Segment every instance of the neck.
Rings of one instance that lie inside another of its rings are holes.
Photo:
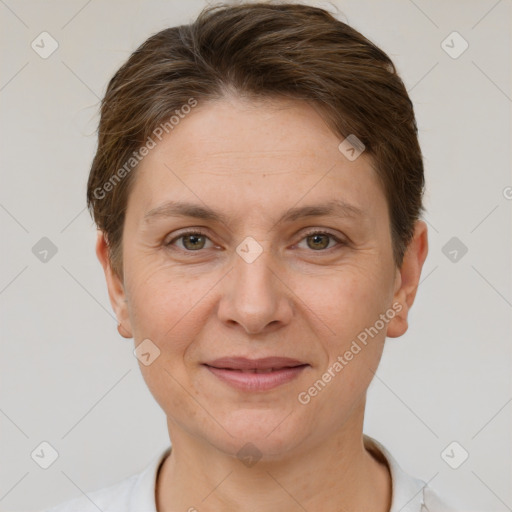
[[[173,448],[159,470],[156,489],[157,512],[168,512],[179,510],[209,512],[247,512],[256,510],[275,511],[321,510],[325,512],[338,512],[342,510],[371,510],[375,512],[389,512],[391,501],[391,478],[386,464],[373,457],[364,445],[362,431],[362,419],[364,412],[360,415],[360,429],[345,428],[315,443],[301,443],[302,449],[294,449],[278,460],[260,460],[252,466],[245,466],[240,460],[199,439],[169,424]]]

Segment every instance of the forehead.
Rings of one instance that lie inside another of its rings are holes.
[[[299,202],[315,204],[340,200],[361,210],[371,209],[385,201],[371,158],[364,153],[352,162],[337,148],[343,139],[332,132],[315,108],[304,102],[288,100],[252,101],[236,98],[227,98],[223,100],[198,105],[173,128],[138,165],[136,184],[132,193],[140,207],[139,215],[144,216],[170,199],[199,203],[221,202],[223,207],[239,205],[253,211],[279,208],[288,209]]]
[[[279,99],[249,100],[236,97],[228,97],[222,100],[212,101],[197,106],[170,135],[174,135],[174,141],[167,137],[170,147],[173,143],[185,145],[191,151],[181,155],[185,158],[193,158],[197,155],[202,156],[206,152],[220,160],[225,155],[231,158],[243,158],[250,153],[269,160],[283,158],[292,158],[299,159],[305,156],[314,157],[329,140],[337,145],[338,137],[333,134],[315,108],[304,101]]]

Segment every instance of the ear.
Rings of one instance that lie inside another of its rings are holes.
[[[124,288],[122,281],[112,269],[109,256],[109,247],[103,231],[98,230],[96,246],[96,254],[104,270],[110,301],[119,323],[118,330],[121,336],[125,338],[129,338],[133,337],[128,311],[126,298]]]
[[[427,226],[424,221],[418,220],[415,225],[414,235],[404,255],[403,262],[400,269],[397,269],[395,284],[395,291],[393,300],[393,304],[399,303],[401,307],[394,308],[397,312],[394,318],[389,322],[387,332],[387,337],[398,337],[404,334],[408,328],[408,313],[414,301],[418,287],[422,269],[425,260],[428,252],[428,239]]]

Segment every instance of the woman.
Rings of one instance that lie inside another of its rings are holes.
[[[412,104],[390,58],[360,33],[320,9],[304,5],[259,3],[215,6],[204,10],[193,24],[162,30],[142,44],[112,78],[102,103],[97,152],[90,172],[87,200],[98,228],[97,254],[103,268],[121,336],[135,339],[135,354],[149,389],[166,414],[171,446],[140,474],[52,509],[56,512],[100,510],[117,511],[306,511],[438,512],[447,509],[426,483],[405,473],[384,446],[363,433],[366,392],[378,366],[386,338],[404,335],[427,252],[427,227],[422,220],[423,166]]]

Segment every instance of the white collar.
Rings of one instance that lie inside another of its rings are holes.
[[[427,510],[424,501],[424,490],[426,486],[425,482],[410,475],[403,470],[388,450],[380,443],[369,436],[363,434],[364,444],[377,458],[386,462],[390,471],[392,483],[392,500],[391,507],[389,512],[422,512]]]

